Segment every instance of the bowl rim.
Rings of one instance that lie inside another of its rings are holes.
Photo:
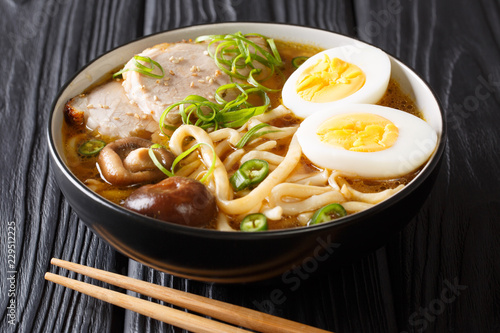
[[[76,71],[62,86],[54,97],[51,107],[46,128],[48,141],[49,153],[55,163],[69,181],[88,198],[119,214],[131,215],[159,228],[182,234],[195,234],[199,236],[220,239],[242,239],[280,238],[285,235],[292,235],[300,233],[320,232],[332,228],[355,222],[357,220],[362,220],[400,202],[418,188],[431,174],[438,165],[444,152],[447,139],[447,125],[443,107],[434,89],[411,67],[389,52],[382,50],[417,78],[430,92],[437,104],[441,119],[441,131],[438,136],[438,144],[430,158],[415,178],[400,191],[387,199],[366,210],[335,220],[315,225],[284,229],[269,230],[256,233],[247,233],[236,230],[232,231],[224,231],[191,227],[163,221],[146,216],[129,210],[102,197],[83,184],[69,169],[58,152],[53,134],[56,129],[52,128],[56,114],[56,105],[64,92],[79,74],[108,54],[128,45],[168,32],[198,28],[220,26],[231,26],[244,24],[251,25],[288,26],[325,32],[343,37],[378,48],[376,45],[345,34],[321,28],[288,23],[276,22],[242,21],[230,21],[232,22],[203,23],[179,27],[157,32],[147,35],[141,36],[112,48],[94,58]]]

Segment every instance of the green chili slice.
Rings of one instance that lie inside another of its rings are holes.
[[[291,63],[294,68],[297,68],[305,62],[308,58],[309,57],[304,56],[301,56],[293,58]]]
[[[268,162],[263,160],[257,159],[253,159],[243,163],[239,170],[241,170],[250,180],[250,185],[254,185],[258,184],[265,179],[269,172],[269,166]]]
[[[104,141],[95,139],[91,139],[91,140],[85,142],[81,145],[80,146],[78,150],[79,154],[83,155],[84,156],[91,156],[95,155],[101,151],[105,146],[106,144]]]
[[[257,159],[253,159],[243,163],[239,169],[231,176],[230,181],[231,184],[236,191],[240,191],[248,187],[257,185],[265,179],[269,173],[269,166],[268,162],[263,160]]]
[[[333,203],[323,207],[315,212],[310,221],[308,225],[313,225],[318,224],[342,217],[347,215],[347,213],[343,206],[337,203]]]
[[[240,229],[241,231],[250,232],[255,232],[268,230],[267,220],[266,216],[260,213],[256,213],[248,215],[241,221],[240,225]]]

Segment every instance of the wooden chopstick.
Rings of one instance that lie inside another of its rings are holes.
[[[50,262],[56,266],[126,289],[202,314],[239,326],[244,327],[260,332],[267,333],[287,332],[294,333],[327,333],[327,331],[253,310],[166,287],[155,285],[144,281],[54,258]],[[193,332],[249,332],[243,329],[215,321],[131,296],[50,273],[46,273],[45,278],[48,280],[110,303],[136,312]]]
[[[135,297],[72,279],[48,272],[45,275],[45,279],[107,302],[136,312],[190,331],[199,333],[238,332],[250,332],[250,331],[242,329],[195,315],[188,313]]]

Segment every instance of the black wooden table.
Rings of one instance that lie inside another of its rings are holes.
[[[0,332],[176,332],[180,330],[47,282],[43,278],[52,257],[65,259],[259,310],[336,332],[500,332],[500,325],[500,3],[496,0],[436,0],[428,1],[406,0],[274,0],[173,0],[169,1],[101,0],[72,1],[68,0],[1,0],[0,123],[1,198],[0,205]],[[49,169],[45,129],[52,101],[60,87],[84,64],[108,50],[143,35],[192,24],[239,20],[283,22],[322,28],[359,38],[382,48],[412,67],[427,80],[441,101],[447,115],[448,135],[447,148],[437,182],[423,208],[404,230],[392,238],[387,245],[357,262],[334,270],[330,273],[303,277],[299,284],[220,285],[191,281],[155,271],[130,260],[115,252],[81,223],[60,192]],[[268,301],[274,289],[284,292],[280,302]]]

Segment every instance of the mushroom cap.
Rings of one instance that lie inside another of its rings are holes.
[[[190,178],[176,176],[168,178],[156,184],[145,185],[136,190],[125,200],[124,207],[142,214],[165,221],[195,227],[207,227],[217,214],[217,208],[215,198],[205,185],[198,181]]]

